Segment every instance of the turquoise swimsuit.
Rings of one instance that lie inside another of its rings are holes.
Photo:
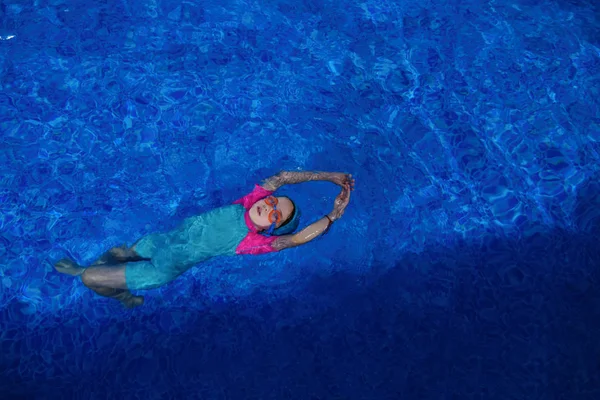
[[[257,232],[249,217],[248,210],[256,201],[273,193],[255,184],[254,190],[233,204],[215,209],[200,215],[185,219],[179,227],[167,233],[150,234],[140,239],[135,245],[136,254],[147,260],[127,263],[125,270],[126,285],[130,289],[136,290],[157,288],[173,280],[195,265],[216,256],[243,254],[263,254],[275,251],[271,245],[276,237],[267,237]]]
[[[142,238],[135,246],[135,251],[142,257],[150,260],[127,263],[125,275],[127,287],[131,289],[149,289],[158,287],[173,280],[191,267],[212,257],[226,255],[236,255],[236,249],[240,243],[248,235],[248,229],[244,217],[245,209],[242,205],[234,204],[215,209],[203,214],[185,219],[179,227],[167,233],[150,234]]]

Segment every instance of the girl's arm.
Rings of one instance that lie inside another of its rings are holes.
[[[271,191],[275,191],[284,185],[301,183],[311,181],[328,181],[342,186],[347,182],[351,184],[351,189],[353,189],[354,180],[350,174],[335,172],[328,172],[306,171],[302,172],[282,171],[279,173],[269,178],[262,182],[261,186],[266,189]]]
[[[349,183],[344,184],[341,192],[336,198],[333,211],[317,221],[295,234],[279,236],[275,240],[271,245],[276,251],[298,246],[306,243],[320,236],[328,230],[331,224],[342,216],[349,202],[351,189]]]

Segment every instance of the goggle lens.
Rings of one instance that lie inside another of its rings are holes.
[[[282,214],[281,211],[277,210],[273,210],[269,213],[268,218],[270,223],[278,223],[280,222],[282,218]]]
[[[265,203],[266,204],[271,207],[273,207],[277,205],[278,204],[278,200],[276,197],[270,196],[264,199]]]

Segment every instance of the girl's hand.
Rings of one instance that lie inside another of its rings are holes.
[[[346,183],[349,184],[349,188],[350,190],[354,190],[354,188],[355,180],[353,179],[351,174],[345,173],[332,173],[331,182],[335,183],[343,188]]]
[[[332,220],[336,220],[340,218],[344,213],[346,208],[349,203],[351,190],[351,187],[349,183],[345,183],[342,187],[340,194],[336,198],[334,204],[334,209],[329,215]]]

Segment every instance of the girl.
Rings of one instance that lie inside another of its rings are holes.
[[[112,248],[89,267],[83,267],[68,259],[62,259],[54,265],[58,272],[74,276],[80,276],[85,286],[102,296],[115,298],[127,307],[132,308],[143,304],[143,296],[133,296],[130,290],[150,289],[160,287],[173,280],[193,266],[215,256],[242,254],[261,254],[277,251],[307,243],[323,234],[330,228],[331,224],[342,216],[349,202],[355,181],[350,174],[317,172],[289,172],[283,171],[255,186],[253,191],[232,204],[217,208],[203,214],[185,219],[179,227],[169,232],[150,234],[141,238],[130,248],[124,246]],[[299,224],[300,212],[294,202],[289,197],[276,197],[272,195],[281,185],[292,184],[316,180],[330,181],[342,187],[341,191],[335,200],[333,210],[322,218],[294,234]]]

